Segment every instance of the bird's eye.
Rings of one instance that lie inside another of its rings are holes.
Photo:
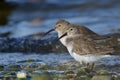
[[[62,24],[58,24],[59,28],[61,25]]]
[[[69,29],[72,31],[74,29]]]

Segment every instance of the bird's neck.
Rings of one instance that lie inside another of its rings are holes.
[[[65,36],[61,38],[60,41],[64,46],[68,45],[66,44],[66,40],[67,36]],[[58,31],[58,37],[60,37],[64,34],[63,33]]]

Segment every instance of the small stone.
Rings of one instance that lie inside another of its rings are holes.
[[[37,70],[42,68],[46,66],[46,64],[41,62],[35,62],[27,63],[27,61],[23,67],[22,65],[22,69],[25,70]]]
[[[32,74],[32,75],[31,78],[32,76],[31,80],[52,80],[52,79],[49,73],[47,72],[45,72],[41,74]]]
[[[21,71],[16,74],[18,79],[26,79],[27,74],[28,73]]]
[[[21,66],[19,65],[9,65],[7,68],[9,69],[6,69],[12,71],[21,70]]]
[[[25,62],[35,62],[35,60],[33,59],[27,59],[29,60],[25,60]]]
[[[120,76],[118,75],[114,75],[112,76],[113,80],[120,80]]]
[[[112,77],[110,76],[103,76],[95,75],[97,76],[92,76],[94,77],[90,80],[112,80]]]
[[[78,75],[76,73],[72,71],[69,71],[64,74],[66,74],[66,78],[69,79],[73,79]]]
[[[110,74],[106,71],[101,71],[97,73],[100,75],[108,75]]]
[[[16,75],[15,71],[4,71],[3,73],[2,71],[1,77],[8,78],[17,77],[16,76]],[[10,79],[8,79],[8,80],[9,80]]]
[[[26,78],[17,78],[17,80],[26,80]]]
[[[87,76],[83,76],[75,78],[75,80],[89,80],[91,79]]]

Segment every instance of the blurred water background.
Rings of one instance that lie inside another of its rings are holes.
[[[0,40],[6,39],[10,39],[12,38],[20,40],[22,38],[27,38],[32,36],[32,39],[40,39],[40,36],[47,31],[54,27],[56,21],[60,19],[64,19],[72,23],[82,24],[83,25],[89,28],[95,32],[102,35],[117,33],[120,33],[120,0],[1,0],[0,3]],[[0,64],[1,66],[16,65],[17,62],[28,60],[29,62],[29,59],[34,61],[35,60],[36,65],[37,61],[49,65],[54,65],[59,64],[59,63],[73,60],[70,55],[66,52],[62,54],[57,54],[54,52],[49,52],[49,50],[47,54],[42,55],[42,53],[38,51],[39,55],[35,52],[27,52],[30,54],[26,54],[26,52],[18,52],[20,51],[15,50],[15,53],[8,52],[10,51],[9,49],[7,53],[6,51],[1,51],[0,58]],[[54,32],[49,35],[45,39],[52,37],[57,37],[57,32]],[[116,58],[118,59],[115,58],[115,64],[119,65],[120,63],[120,57]],[[6,45],[7,46],[4,41],[0,42],[0,44],[5,46],[6,49]],[[39,35],[35,36],[33,35],[36,34],[39,33]],[[111,65],[115,65],[111,62],[110,65]],[[103,61],[103,64],[109,65],[105,63]],[[33,48],[31,49],[35,49],[37,48]],[[14,45],[18,46],[17,44]],[[2,75],[0,76],[3,76],[3,72]],[[9,44],[9,43],[10,42],[6,43]],[[35,63],[31,64],[34,65],[34,64]],[[41,64],[41,63],[37,63],[39,64]],[[35,43],[38,44],[40,43]],[[3,48],[5,47],[0,47]],[[17,64],[20,65],[22,64]]]

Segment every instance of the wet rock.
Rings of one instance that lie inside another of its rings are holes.
[[[96,75],[94,76],[93,77],[91,80],[112,80],[112,77],[111,76],[107,76],[106,74],[106,76]]]
[[[0,33],[0,37],[7,37],[12,33],[10,32],[6,32],[4,33]]]
[[[112,78],[114,80],[120,80],[120,75],[113,75]]]
[[[41,62],[41,60],[33,59],[29,59],[20,61],[16,62],[18,63],[28,63],[37,62]]]
[[[104,70],[100,71],[98,71],[97,74],[100,75],[109,75],[108,71]]]
[[[56,68],[53,66],[47,65],[43,67],[40,68],[43,70],[51,70]]]
[[[41,62],[28,62],[20,64],[22,65],[22,69],[25,70],[37,70],[42,68],[46,66],[46,64]]]
[[[29,59],[24,62],[35,62],[35,60],[33,59]]]
[[[58,42],[60,43],[55,43],[56,37],[53,37],[53,38],[41,40],[42,39],[38,39],[36,40],[37,39],[27,38],[0,38],[0,52],[16,52],[31,53],[29,52],[44,53],[57,52],[61,53],[59,52],[66,52],[66,48],[62,49],[64,48],[60,49],[62,46],[65,47],[63,45],[59,45],[62,43]],[[56,46],[58,47],[55,47]]]
[[[17,78],[7,77],[4,77],[0,78],[0,80],[15,80]]]
[[[24,80],[22,79],[26,80],[27,74],[26,72],[20,71],[21,72],[17,72],[16,76],[17,74],[17,79],[20,80]]]
[[[69,80],[73,79],[78,75],[76,73],[72,71],[69,71],[64,74],[66,74],[66,78]]]
[[[82,76],[75,78],[75,80],[89,80],[91,79],[87,76]]]
[[[39,38],[41,39],[27,38],[0,38],[0,52],[21,52],[28,53],[32,52],[41,53],[48,53],[52,52],[59,53],[67,52],[67,50],[58,40],[58,42],[56,41],[57,37],[52,37],[43,39]],[[120,34],[115,34],[111,35],[111,38],[100,44],[102,44],[111,45],[109,46],[114,48],[116,52],[113,54],[120,52],[120,41],[119,43],[118,39],[120,36]]]
[[[49,52],[50,50],[49,49],[53,50],[51,48],[51,47],[46,41],[42,40],[36,40],[28,39],[16,38],[18,39],[12,38],[1,38],[0,41],[0,45],[1,49],[0,47],[0,52]],[[45,44],[47,45],[44,45]]]
[[[1,76],[3,78],[15,78],[16,76],[16,72],[14,71],[4,71]]]
[[[16,71],[21,70],[21,66],[19,65],[8,65],[7,68],[7,70],[12,71]]]
[[[53,80],[49,73],[47,72],[45,72],[41,74],[33,74],[31,80]]]
[[[26,80],[26,78],[18,78],[15,80]]]

